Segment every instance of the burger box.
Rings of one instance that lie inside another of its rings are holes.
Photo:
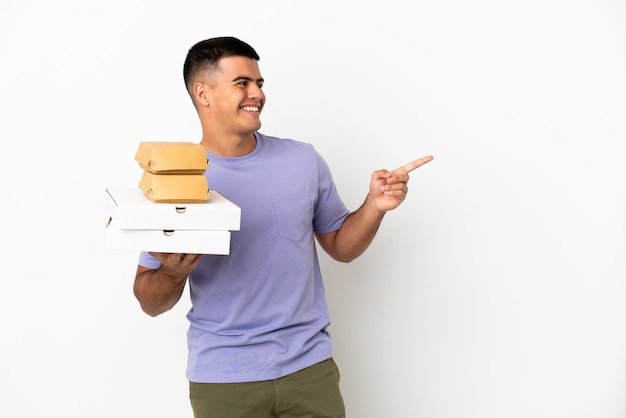
[[[147,197],[152,201],[158,203],[178,203],[182,202],[189,203],[197,203],[206,202],[209,198],[209,186],[204,174],[157,174],[144,170],[144,171],[139,183],[139,188],[143,193]]]
[[[110,218],[105,228],[106,247],[110,249],[207,254],[228,254],[230,249],[230,231],[239,230],[240,224],[241,209],[218,192],[211,191],[209,200],[202,203],[156,203],[147,198],[140,189],[106,189],[105,204]]]
[[[153,141],[151,142],[140,142],[135,158],[141,168],[149,172],[157,174],[203,174],[209,166],[208,158],[205,150],[203,146],[199,144],[190,142],[183,142]]]

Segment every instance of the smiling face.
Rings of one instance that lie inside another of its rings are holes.
[[[250,137],[253,132],[259,130],[261,126],[260,115],[266,99],[262,90],[263,84],[263,79],[260,73],[257,60],[240,56],[232,56],[221,58],[217,69],[203,74],[194,86],[194,96],[202,120],[203,130],[212,135]]]

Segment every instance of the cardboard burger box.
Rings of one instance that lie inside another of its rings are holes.
[[[183,203],[206,202],[210,197],[209,185],[204,174],[155,174],[148,171],[144,171],[139,184],[139,188],[145,196],[155,203]]]
[[[230,232],[240,229],[241,208],[216,191],[211,191],[211,197],[208,201],[200,203],[156,203],[147,198],[140,189],[106,189],[105,204],[110,218],[105,229],[106,248],[111,249],[185,253],[212,254],[228,255],[230,250]]]
[[[144,170],[155,174],[203,174],[209,166],[209,162],[204,147],[199,144],[190,142],[154,141],[145,141],[140,143],[135,156],[135,159]]]

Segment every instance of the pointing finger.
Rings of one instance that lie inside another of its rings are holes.
[[[421,166],[422,165],[427,163],[433,160],[434,156],[428,155],[430,156],[425,156],[404,165],[394,170],[394,172],[407,173],[408,173]]]

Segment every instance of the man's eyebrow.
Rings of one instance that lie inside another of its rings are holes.
[[[261,78],[255,80],[249,77],[243,76],[239,76],[232,80],[232,82],[245,81],[256,81],[257,83],[260,82],[264,82],[264,80],[265,79]]]

